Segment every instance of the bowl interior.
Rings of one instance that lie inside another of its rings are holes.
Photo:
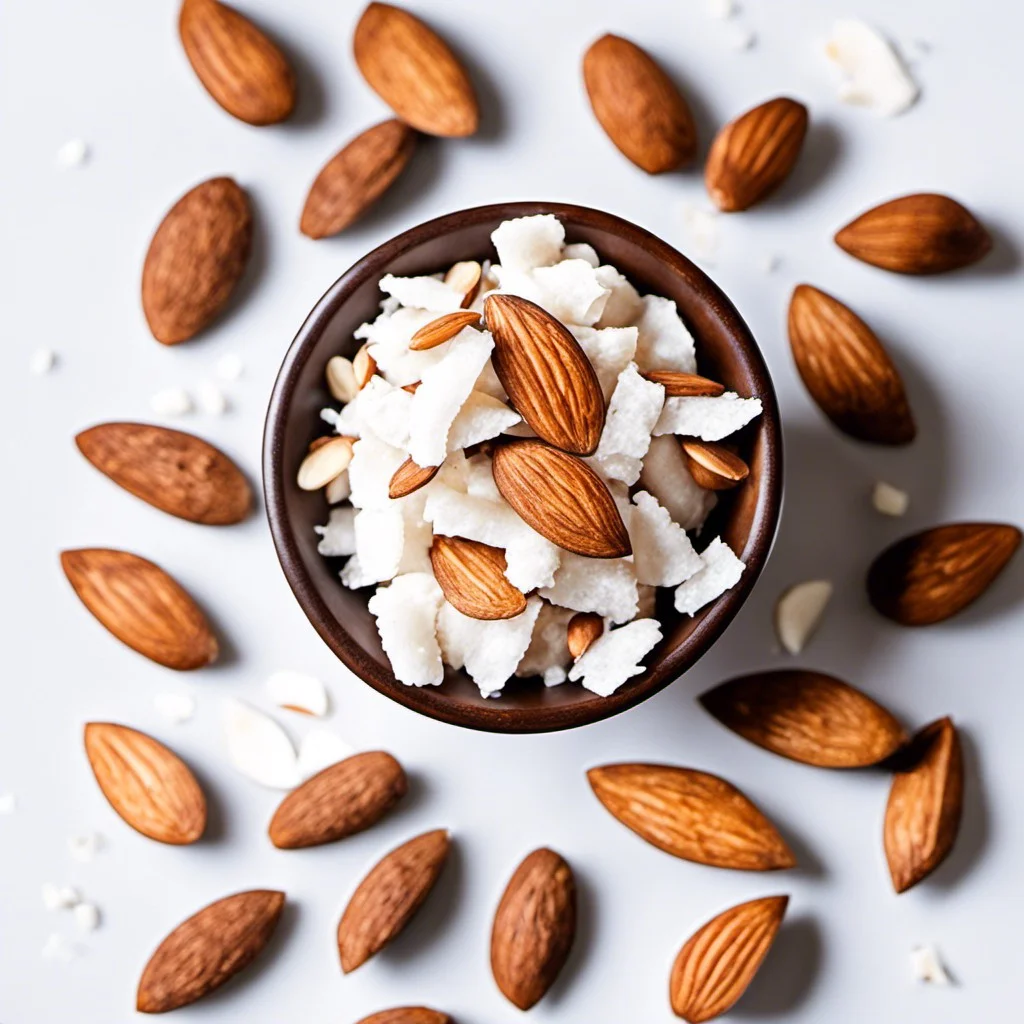
[[[723,631],[749,593],[768,555],[778,518],[781,492],[781,445],[778,412],[768,372],[750,332],[729,301],[697,267],[648,232],[606,213],[555,203],[513,203],[462,211],[431,221],[393,239],[361,260],[326,293],[301,329],[285,359],[271,399],[265,439],[264,474],[268,514],[279,558],[295,595],[321,637],[351,670],[380,692],[428,716],[459,725],[508,732],[537,732],[584,724],[610,716],[650,696],[692,665]],[[377,284],[383,274],[411,275],[440,272],[458,260],[494,258],[489,234],[504,219],[542,212],[552,212],[564,222],[568,241],[591,243],[603,259],[620,269],[641,292],[672,297],[696,338],[699,371],[743,395],[761,397],[765,414],[734,438],[751,471],[743,486],[725,493],[705,528],[705,537],[720,535],[748,565],[738,586],[692,618],[674,612],[670,589],[659,593],[658,613],[665,637],[648,659],[647,670],[604,699],[572,683],[546,689],[539,679],[509,681],[501,697],[484,699],[464,672],[448,670],[441,687],[407,687],[394,679],[366,603],[373,590],[351,592],[336,577],[343,560],[320,557],[313,526],[327,521],[328,507],[321,493],[302,492],[295,483],[297,469],[312,439],[328,432],[318,413],[326,405],[336,405],[323,384],[326,361],[335,354],[352,355],[358,347],[352,333],[362,322],[376,317],[381,296]]]

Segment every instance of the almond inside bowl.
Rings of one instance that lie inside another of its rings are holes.
[[[358,677],[385,695],[431,718],[468,727],[505,732],[539,732],[584,725],[613,715],[646,699],[684,672],[717,640],[748,596],[767,558],[779,518],[782,491],[781,434],[778,410],[769,374],[751,333],[727,298],[707,276],[678,252],[641,228],[603,212],[557,203],[505,203],[448,214],[405,232],[365,256],[331,287],[307,318],[286,355],[270,400],[264,440],[264,484],[270,528],[285,575],[303,610],[325,642]],[[325,385],[325,366],[332,355],[354,355],[360,344],[352,337],[356,328],[379,311],[379,278],[388,273],[404,276],[437,273],[461,261],[494,258],[490,234],[504,220],[539,213],[552,213],[564,223],[568,242],[590,243],[605,261],[614,265],[641,291],[671,297],[696,338],[699,372],[744,396],[760,397],[764,414],[732,439],[751,472],[737,487],[724,493],[705,527],[708,537],[720,536],[748,566],[737,586],[690,618],[673,610],[671,590],[660,591],[657,612],[665,638],[647,658],[647,669],[606,698],[569,683],[547,689],[539,679],[511,679],[499,698],[484,698],[464,672],[448,669],[441,687],[409,687],[395,680],[366,603],[374,590],[346,591],[336,576],[343,560],[321,557],[313,527],[325,521],[329,510],[322,493],[300,490],[295,475],[312,441],[324,432],[318,411],[332,402]]]

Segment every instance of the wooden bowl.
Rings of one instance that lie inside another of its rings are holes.
[[[301,607],[323,640],[350,670],[380,693],[428,717],[466,727],[508,733],[534,733],[585,725],[622,712],[651,696],[692,666],[722,634],[751,591],[767,559],[779,519],[782,489],[781,427],[774,390],[764,360],[747,326],[719,288],[689,260],[647,231],[608,213],[559,203],[519,202],[479,207],[442,216],[403,233],[362,258],[329,289],[301,327],[284,360],[271,397],[265,428],[263,464],[265,496],[271,531],[283,571]],[[741,487],[725,493],[708,523],[706,536],[720,535],[748,565],[739,584],[692,618],[673,611],[671,589],[659,593],[658,612],[665,638],[647,658],[648,668],[609,697],[598,697],[573,682],[546,689],[539,679],[511,680],[499,698],[483,698],[465,672],[448,670],[442,686],[409,687],[394,678],[366,604],[373,589],[352,592],[342,586],[337,575],[342,560],[320,557],[313,526],[327,521],[328,508],[322,494],[301,491],[296,484],[297,469],[313,438],[326,432],[318,410],[333,402],[324,385],[324,367],[331,355],[355,353],[354,329],[378,313],[378,281],[384,274],[415,275],[443,271],[456,261],[494,257],[489,235],[504,219],[551,212],[564,223],[568,241],[591,243],[604,261],[616,266],[642,292],[672,297],[696,338],[699,371],[743,395],[762,399],[764,414],[737,436],[751,472]]]

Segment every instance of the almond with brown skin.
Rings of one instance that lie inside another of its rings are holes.
[[[872,605],[883,615],[905,626],[920,626],[938,623],[955,615],[981,596],[1005,568],[1021,543],[1021,531],[1014,526],[992,523],[959,523],[932,528],[902,539],[883,551],[873,562],[867,577],[867,592]]]
[[[966,208],[952,198],[938,194],[914,194],[895,199],[868,210],[835,234],[835,242],[846,252],[864,262],[890,271],[911,275],[930,275],[954,270],[981,260],[992,249],[992,239],[988,232]]]
[[[776,670],[739,677],[719,685],[698,698],[705,709],[723,725],[751,742],[781,756],[810,765],[833,768],[856,768],[877,764],[893,755],[908,739],[905,730],[889,711],[855,688],[831,676],[808,670]]]
[[[712,200],[723,212],[738,212],[749,208],[767,196],[779,186],[790,173],[800,153],[808,127],[808,110],[802,103],[781,96],[759,105],[728,124],[717,135],[710,148],[705,169],[705,183]]]
[[[526,598],[505,576],[507,565],[504,550],[464,538],[436,535],[430,547],[430,559],[434,574],[448,602],[465,615],[480,620],[496,620],[512,618],[526,610]]]
[[[377,1012],[360,1020],[357,1024],[451,1024],[451,1018],[445,1013],[424,1007],[402,1007]]]
[[[637,166],[651,174],[661,173],[688,164],[695,158],[697,148],[695,123],[686,101],[664,71],[645,51],[629,40],[609,34],[594,42],[583,57],[584,81],[593,111],[607,135],[620,151]]]
[[[760,871],[793,868],[796,859],[774,826],[743,793],[726,781],[708,773],[676,767],[650,764],[616,764],[590,769],[586,775],[596,796],[612,815],[646,841],[676,857],[716,867]]]
[[[790,345],[800,376],[815,402],[838,429],[859,440],[882,445],[903,445],[911,442],[916,435],[916,428],[900,374],[875,334],[853,311],[831,296],[809,285],[797,285],[791,299],[788,316]]]
[[[528,525],[559,547],[588,557],[603,558],[624,557],[632,552],[629,536],[615,502],[604,481],[583,461],[542,441],[524,439],[500,445],[494,450],[492,468],[495,484],[504,498]]]
[[[215,447],[194,435],[153,425],[130,423],[105,423],[79,433],[75,440],[80,451],[93,465],[125,490],[167,513],[194,522],[209,525],[235,524],[245,518],[251,508],[252,496],[249,484],[235,463]]]
[[[567,624],[567,646],[574,660],[580,658],[598,638],[602,636],[604,631],[604,619],[599,615],[592,612],[581,612],[574,615]]]
[[[474,87],[465,69],[445,42],[423,22],[401,7],[373,2],[366,8],[355,30],[353,45],[356,63],[367,82],[404,122],[424,133],[447,137],[462,137],[474,134],[479,126],[479,107]]]
[[[246,193],[231,178],[221,177],[203,182],[184,195],[165,216],[151,241],[144,264],[141,290],[143,309],[152,334],[161,343],[171,345],[190,339],[211,323],[227,302],[243,274],[250,254],[252,238],[252,217]]]
[[[493,976],[501,992],[520,1010],[528,1010],[540,1000],[555,981],[571,950],[576,928],[576,890],[574,876],[568,863],[558,853],[542,847],[528,855],[517,868],[506,888],[494,917],[491,940],[491,963]]]
[[[731,908],[706,923],[682,947],[673,965],[670,981],[670,1001],[674,1013],[691,1024],[708,1021],[726,1012],[741,998],[769,952],[782,922],[788,903],[788,896],[773,896],[750,901]]]
[[[430,482],[438,472],[441,466],[420,467],[410,457],[405,460],[394,473],[389,484],[389,498],[394,499],[404,497]],[[410,390],[408,385],[402,390]]]
[[[452,339],[466,327],[480,325],[480,314],[469,310],[462,310],[443,315],[422,327],[413,334],[408,347],[412,351],[422,351],[434,348]]]
[[[320,239],[337,234],[356,221],[392,184],[405,168],[415,148],[416,133],[401,121],[394,119],[375,125],[352,140],[322,168],[309,191],[300,220],[300,231],[309,238]]]
[[[884,847],[894,889],[898,894],[906,891],[934,871],[950,853],[958,832],[961,818],[964,786],[962,756],[959,738],[951,719],[946,717],[928,725],[914,737],[903,763],[894,775],[886,810],[884,826]]]
[[[85,725],[84,738],[86,754],[99,787],[116,813],[135,830],[151,839],[173,845],[186,845],[197,841],[205,831],[207,812],[205,796],[193,774],[180,758],[162,744],[145,734],[125,726],[111,723],[92,722]]]
[[[136,1003],[138,1011],[144,1013],[164,1013],[193,1003],[221,986],[255,959],[266,946],[278,923],[285,903],[285,893],[269,890],[252,890],[227,897],[211,904],[181,924],[165,938],[147,963],[138,986]]]
[[[700,487],[711,490],[727,490],[737,486],[749,476],[749,467],[740,457],[720,444],[690,439],[681,442],[691,476]]]
[[[407,779],[403,768],[395,758],[381,750],[353,755],[319,772],[287,795],[277,809],[269,825],[268,834],[274,846],[280,849],[301,849],[333,842],[365,830],[381,819],[407,791]]]
[[[200,668],[214,661],[218,652],[217,641],[204,615],[189,594],[169,575],[153,563],[131,553],[109,549],[79,549],[61,552],[61,564],[66,576],[83,604],[114,636],[139,653],[164,666],[178,670],[190,670]]]
[[[343,972],[350,973],[371,958],[399,934],[422,904],[435,884],[448,854],[450,842],[447,831],[442,829],[426,833],[411,840],[386,855],[361,882],[349,902],[339,923],[337,937],[340,960]]]
[[[590,455],[596,450],[604,426],[606,409],[598,377],[590,361],[572,334],[555,318],[535,303],[513,295],[495,294],[487,297],[484,304],[486,323],[495,340],[492,358],[495,371],[513,406],[537,435],[556,447],[577,455]]]
[[[215,0],[183,0],[179,18],[179,34],[187,57],[200,81],[216,102],[231,115],[249,124],[260,126],[278,123],[289,117],[295,107],[296,97],[295,78],[286,57],[276,45],[250,21],[233,8]]]
[[[462,307],[467,307],[472,303],[478,292],[482,274],[482,265],[476,261],[460,261],[452,266],[446,273],[444,277],[444,283],[463,294]]]
[[[718,397],[725,393],[724,385],[698,375],[668,370],[652,370],[642,373],[646,379],[663,386],[667,397]]]

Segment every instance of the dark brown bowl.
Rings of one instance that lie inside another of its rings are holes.
[[[265,428],[263,466],[267,512],[279,559],[296,598],[320,636],[350,670],[381,693],[428,717],[467,727],[509,733],[534,733],[585,725],[624,711],[654,694],[693,665],[722,634],[751,591],[767,559],[779,519],[782,488],[781,425],[774,391],[764,360],[748,328],[720,289],[686,258],[645,230],[607,213],[559,203],[521,202],[479,207],[442,216],[403,233],[362,258],[327,291],[302,326],[284,360],[271,397]],[[319,556],[313,525],[326,521],[328,508],[321,494],[300,491],[295,482],[298,467],[312,439],[326,431],[317,413],[332,401],[324,386],[324,367],[331,355],[355,352],[354,328],[376,315],[380,298],[377,283],[384,274],[413,275],[437,272],[460,260],[493,256],[489,233],[504,219],[551,212],[565,224],[568,241],[592,243],[603,259],[619,268],[640,291],[672,297],[697,338],[699,371],[741,394],[761,397],[764,415],[738,436],[752,472],[740,488],[726,493],[708,523],[708,536],[721,535],[748,565],[739,584],[691,619],[673,611],[669,589],[659,594],[658,614],[666,637],[648,658],[649,667],[610,697],[599,697],[571,682],[548,689],[537,679],[510,681],[499,698],[484,699],[464,672],[448,670],[441,687],[406,687],[394,678],[366,604],[371,591],[351,592],[336,577],[341,562]]]

